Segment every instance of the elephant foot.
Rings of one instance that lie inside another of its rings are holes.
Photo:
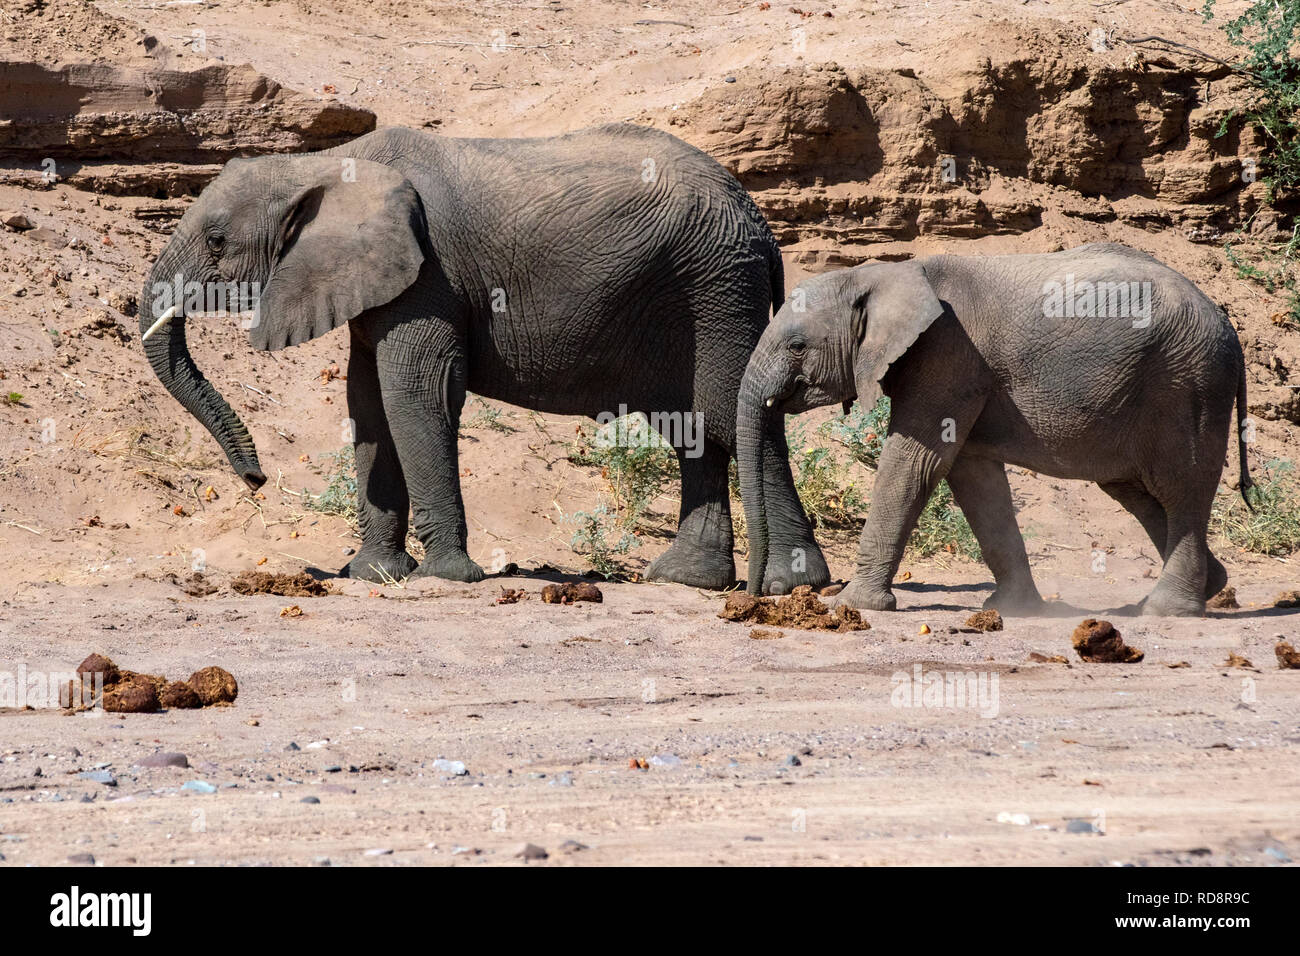
[[[1009,616],[1035,616],[1043,613],[1046,604],[1036,590],[1016,592],[997,589],[983,602],[982,609],[992,609]]]
[[[726,590],[736,583],[734,563],[730,553],[721,553],[692,546],[679,538],[667,551],[652,562],[645,575],[647,581],[672,582],[709,590]]]
[[[1227,584],[1229,579],[1227,570],[1213,555],[1209,555],[1207,562],[1206,583],[1203,593],[1207,600],[1222,591]]]
[[[861,610],[892,611],[897,610],[897,601],[891,591],[876,589],[860,582],[854,581],[833,597],[832,602],[835,606],[844,605]]]
[[[409,576],[417,567],[417,563],[407,552],[363,546],[347,565],[340,570],[339,575],[341,577],[380,583],[390,580],[399,581]]]
[[[486,577],[484,570],[470,558],[465,551],[457,549],[436,555],[429,554],[421,564],[409,575],[413,579],[431,576],[449,580],[470,583],[481,581]]]
[[[774,545],[769,552],[769,560],[763,576],[763,593],[771,595],[789,594],[796,586],[809,585],[818,591],[832,582],[830,572],[820,549],[815,543],[786,546]]]
[[[1140,605],[1140,615],[1145,616],[1191,617],[1200,617],[1205,615],[1205,602],[1203,598],[1197,599],[1171,594],[1161,594],[1158,589],[1150,594]]]

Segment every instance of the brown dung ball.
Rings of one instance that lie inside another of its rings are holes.
[[[105,711],[123,713],[144,713],[155,712],[160,708],[156,686],[152,681],[136,678],[119,681],[104,692],[103,705]]]
[[[238,686],[236,680],[228,671],[216,666],[209,666],[193,673],[187,682],[196,693],[204,706],[234,701],[238,693]]]
[[[187,683],[180,681],[174,681],[166,686],[159,696],[159,701],[163,707],[171,709],[196,709],[203,707],[203,702],[196,691]]]

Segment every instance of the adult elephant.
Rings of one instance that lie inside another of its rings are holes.
[[[185,343],[187,296],[172,291],[256,283],[257,311],[249,332],[253,347],[274,351],[349,324],[348,405],[354,423],[361,549],[341,574],[371,580],[427,575],[472,582],[485,574],[467,553],[467,529],[459,483],[457,429],[466,391],[541,411],[595,416],[627,406],[671,423],[688,414],[703,415],[703,443],[677,448],[683,480],[677,540],[650,566],[648,578],[720,590],[735,583],[727,468],[733,450],[737,385],[774,302],[784,299],[780,250],[759,211],[734,178],[709,157],[663,132],[618,123],[549,139],[467,139],[440,137],[398,128],[381,130],[321,153],[232,161],[186,213],[150,273],[139,318],[146,354],[159,379],[219,442],[236,472],[254,489],[265,481],[251,437],[231,408],[197,369]],[[787,518],[788,546],[808,553],[808,582],[830,579],[793,488],[781,434],[774,434],[765,477],[771,507]],[[419,567],[405,550],[409,511],[426,555]]]
[[[1236,402],[1242,495],[1251,487],[1245,450],[1246,382],[1242,349],[1230,321],[1189,280],[1144,253],[1102,242],[1055,254],[984,257],[935,256],[904,263],[866,264],[801,282],[765,332],[742,382],[738,416],[739,462],[751,547],[750,591],[763,588],[764,532],[786,517],[771,513],[754,470],[773,419],[835,402],[874,404],[883,393],[891,399],[890,433],[883,446],[870,512],[862,533],[855,576],[838,601],[865,609],[892,610],[897,605],[890,588],[911,531],[938,481],[946,477],[995,577],[997,589],[987,604],[1016,613],[1032,612],[1042,605],[1018,529],[1004,462],[1061,478],[1091,479],[1137,518],[1164,559],[1163,573],[1143,605],[1143,614],[1198,615],[1228,577],[1206,545],[1207,523],[1221,475]]]

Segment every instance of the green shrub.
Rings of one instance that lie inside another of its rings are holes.
[[[1265,464],[1262,476],[1258,477],[1251,497],[1254,511],[1248,509],[1237,492],[1223,491],[1216,498],[1211,516],[1210,529],[1212,534],[1243,550],[1270,556],[1288,556],[1300,548],[1300,500],[1293,462],[1276,458]]]
[[[917,525],[909,539],[908,547],[917,557],[927,557],[942,552],[957,555],[973,560],[981,560],[982,555],[977,541],[964,514],[956,504],[948,484],[945,479],[939,483],[918,520]]]
[[[940,481],[921,514],[907,546],[916,556],[925,557],[944,552],[978,560],[981,556],[979,545],[961,509],[956,505],[947,481]],[[854,461],[872,470],[877,470],[890,419],[890,401],[883,396],[869,410],[856,402],[848,414],[836,417],[822,426],[823,433],[848,449]]]
[[[888,430],[890,407],[889,399],[882,396],[872,408],[866,409],[861,403],[855,402],[849,413],[832,419],[822,426],[823,434],[846,447],[853,459],[871,470],[877,470],[884,440]]]
[[[312,496],[304,492],[303,499],[309,509],[327,515],[342,517],[355,525],[357,519],[357,482],[354,446],[346,443],[338,452],[325,454],[322,459],[334,459],[334,464],[325,473],[327,484],[324,492],[318,496]]]
[[[512,433],[518,430],[506,420],[502,409],[489,403],[481,397],[472,394],[469,398],[469,406],[477,409],[473,415],[468,417],[462,415],[461,424],[461,429],[473,429],[482,428],[503,433]]]
[[[1252,88],[1248,106],[1226,114],[1216,134],[1223,136],[1237,116],[1262,133],[1266,145],[1259,163],[1268,203],[1295,198],[1300,189],[1300,60],[1295,56],[1300,38],[1300,4],[1293,0],[1256,0],[1222,27],[1230,44],[1243,51],[1244,58],[1234,66]],[[1230,240],[1224,249],[1239,277],[1260,283],[1272,294],[1285,294],[1286,311],[1276,323],[1300,329],[1300,289],[1297,285],[1297,233],[1293,227],[1291,238],[1283,243],[1261,243],[1248,237],[1249,221],[1237,231],[1237,246],[1248,250],[1243,255]],[[1215,0],[1206,0],[1203,10],[1205,20],[1213,19]]]
[[[625,571],[617,559],[640,545],[640,541],[622,526],[620,516],[604,504],[599,504],[590,512],[577,512],[567,518],[577,526],[571,538],[572,549],[587,560],[595,571],[607,579],[622,576]]]
[[[867,506],[861,491],[844,464],[840,462],[829,447],[810,441],[803,426],[794,417],[787,418],[787,441],[790,451],[790,461],[795,487],[806,513],[816,528],[840,529],[854,527],[861,521]]]
[[[608,518],[630,532],[639,526],[650,504],[662,494],[667,484],[679,478],[680,472],[676,454],[670,445],[652,429],[643,413],[634,413],[603,426],[585,425],[580,428],[578,439],[571,445],[568,459],[574,464],[598,468],[608,487],[613,509],[607,509]],[[621,433],[627,440],[617,440]]]

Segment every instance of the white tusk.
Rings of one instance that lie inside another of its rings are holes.
[[[168,323],[176,314],[178,308],[174,305],[164,312],[142,336],[142,342],[147,340],[164,325]]]
[[[766,406],[771,408],[774,404],[774,398],[770,398],[766,400]]]

